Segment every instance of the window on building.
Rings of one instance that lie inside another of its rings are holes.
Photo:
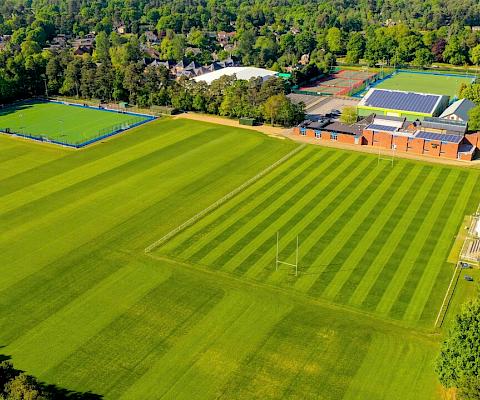
[[[321,138],[321,132],[317,130],[315,130],[315,138]]]
[[[300,131],[300,135],[305,136],[306,136],[306,129],[304,128],[303,127]]]
[[[332,141],[337,141],[338,137],[338,134],[336,132],[332,132],[330,135]]]

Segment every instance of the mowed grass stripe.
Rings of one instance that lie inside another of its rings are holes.
[[[49,213],[59,213],[59,204],[72,206],[77,201],[86,197],[92,193],[104,191],[126,184],[136,178],[141,181],[145,179],[152,170],[167,170],[176,160],[188,157],[189,155],[201,150],[204,146],[209,147],[213,145],[223,146],[224,138],[214,133],[209,138],[207,132],[205,136],[201,135],[182,141],[156,152],[150,153],[103,172],[88,177],[58,191],[54,191],[38,199],[19,207],[12,211],[0,216],[3,225],[8,229],[17,230],[23,223],[28,222],[38,216],[38,210],[42,209],[41,218],[45,218]],[[246,141],[238,147],[239,154],[252,146],[252,142]],[[160,174],[158,179],[164,179]]]
[[[205,285],[186,275],[182,275],[181,278],[173,276],[158,285],[125,312],[119,316],[57,365],[44,374],[45,379],[53,380],[63,387],[70,387],[74,384],[83,387],[87,387],[95,393],[103,393],[109,398],[117,398],[132,385],[153,366],[157,359],[161,357],[202,320],[221,301],[224,294],[220,288]]]
[[[85,165],[51,177],[31,186],[26,190],[21,193],[16,192],[2,198],[2,201],[4,205],[2,214],[17,208],[22,205],[26,205],[62,190],[69,190],[72,185],[80,186],[82,181],[88,181],[89,178],[94,178],[102,173],[114,172],[116,168],[126,168],[139,162],[142,158],[151,162],[156,160],[158,161],[162,155],[172,158],[182,155],[176,152],[177,146],[183,146],[184,151],[191,150],[193,146],[208,143],[208,140],[212,140],[217,136],[213,128],[211,131],[203,132],[180,139],[177,137],[172,137],[169,143],[167,138],[162,147],[158,148],[147,146],[142,147],[141,153],[132,152],[128,152],[128,156],[119,153],[116,158],[112,155],[111,157],[104,158],[97,162],[89,163]],[[219,136],[223,139],[226,136]]]
[[[277,206],[287,199],[290,188],[294,186],[303,187],[306,183],[311,181],[312,174],[318,179],[320,179],[320,173],[315,174],[315,169],[301,168],[291,179],[275,190],[274,194],[268,196],[268,202],[262,202],[259,207],[254,201],[248,205],[252,207],[245,215],[230,219],[231,224],[227,226],[222,226],[223,229],[212,238],[205,242],[204,245],[189,258],[190,261],[198,261],[204,264],[219,268],[223,267],[224,263],[218,263],[222,254],[230,248],[235,249],[235,242],[240,235],[249,230],[253,220],[264,213],[270,212],[274,212]],[[337,162],[338,158],[330,159],[329,157],[319,170],[322,171]]]
[[[356,167],[355,173],[352,173],[348,179],[344,179],[333,191],[329,192],[327,196],[315,198],[292,216],[289,220],[284,223],[282,230],[296,232],[300,232],[299,237],[307,239],[302,243],[302,251],[304,251],[305,247],[310,245],[309,239],[331,233],[335,234],[334,230],[336,226],[343,225],[340,217],[334,222],[338,214],[345,215],[347,209],[351,209],[351,199],[356,198],[359,192],[363,192],[365,188],[360,183],[364,178],[367,182],[371,176],[379,176],[381,169],[374,168],[375,160],[366,158],[367,164],[359,163]],[[293,259],[296,251],[296,239],[289,237],[287,244],[281,251],[283,258],[288,259]],[[286,268],[270,275],[268,279],[269,283],[275,283],[287,278],[289,272]],[[300,270],[305,269],[311,271],[308,264],[304,264],[304,258],[299,258],[302,265]],[[319,209],[316,206],[321,204],[325,202],[324,207]],[[314,247],[309,250],[317,253],[318,249]],[[328,196],[336,194],[334,198]],[[312,253],[307,253],[307,256]]]
[[[56,219],[68,218],[70,224],[63,223],[55,225],[55,238],[47,242],[35,240],[38,235],[38,229],[52,231],[49,225],[40,225],[37,230],[28,233],[31,237],[28,243],[30,251],[18,258],[18,252],[13,251],[19,246],[27,246],[26,236],[23,242],[13,242],[8,248],[8,252],[0,253],[0,260],[8,260],[9,273],[8,278],[0,283],[0,291],[34,271],[40,265],[44,265],[56,257],[61,257],[62,253],[91,240],[91,238],[121,223],[122,218],[126,218],[129,214],[145,208],[162,197],[166,198],[171,193],[175,193],[185,186],[185,182],[176,178],[175,172],[179,167],[172,164],[172,172],[164,171],[166,176],[162,181],[168,190],[163,191],[151,183],[158,179],[158,174],[153,174],[152,181],[145,181],[141,192],[136,191],[124,192],[122,203],[114,200],[118,197],[109,189],[102,192],[93,192],[89,198],[78,199],[78,202],[83,202],[87,208],[76,208],[76,213],[70,214],[67,205],[63,210],[67,215],[55,214],[50,217]],[[215,152],[215,156],[210,156],[210,163],[204,163],[191,172],[191,179],[200,182],[204,179],[210,182],[221,174],[225,168],[233,169],[251,162],[251,153],[248,151],[233,158],[229,152]],[[199,160],[204,158],[203,152],[191,150]],[[130,182],[124,180],[118,183],[119,186],[131,187]],[[86,209],[93,218],[85,218]],[[185,162],[195,160],[195,158],[186,158]],[[212,141],[210,145],[204,146],[216,148]],[[233,148],[231,152],[238,153]],[[23,264],[23,268],[16,267]]]
[[[388,220],[381,221],[381,225],[377,227],[382,236],[377,236],[370,247],[364,246],[364,252],[371,253],[375,255],[373,259],[369,259],[369,267],[362,280],[355,289],[349,300],[351,304],[360,305],[384,267],[391,254],[395,249],[401,236],[403,224],[410,218],[409,213],[413,210],[414,198],[417,193],[422,191],[432,172],[431,168],[425,165],[422,169],[417,169],[415,178],[410,185],[405,184],[405,191],[402,187],[402,193],[403,197],[392,206]],[[446,174],[443,178],[447,178]],[[435,199],[435,195],[431,198]]]
[[[311,259],[309,263],[312,274],[308,276],[308,270],[305,276],[302,275],[298,282],[296,283],[296,287],[300,288],[311,295],[319,294],[322,293],[326,286],[322,286],[330,281],[329,275],[335,274],[339,267],[336,262],[320,262],[321,260],[319,254],[312,253]],[[316,246],[319,246],[323,244],[324,247],[329,247],[332,243],[327,240],[322,241],[322,237],[315,238],[317,242]],[[380,198],[386,203],[391,198],[393,198],[393,193],[385,194]],[[315,262],[316,259],[320,260],[317,265]],[[323,283],[321,282],[325,279],[329,281]]]
[[[124,399],[137,398],[160,398],[192,399],[214,398],[218,387],[221,387],[249,353],[253,351],[268,332],[289,310],[289,306],[277,304],[273,306],[240,292],[233,292],[226,295],[203,320],[198,323],[187,335],[180,340],[162,357],[157,360],[155,366],[146,373],[131,386],[120,398]],[[202,386],[202,391],[197,390]]]
[[[407,211],[408,223],[403,223],[403,233],[399,239],[392,248],[394,249],[362,301],[362,307],[371,311],[375,310],[381,314],[387,313],[398,295],[398,291],[408,275],[409,269],[408,267],[416,253],[417,244],[424,239],[426,234],[426,230],[431,222],[428,216],[428,211],[435,201],[435,200],[448,177],[448,170],[439,170],[437,175],[433,181],[431,175],[424,181],[425,191],[418,191],[409,206],[409,210]],[[410,216],[411,211],[415,214]],[[398,267],[403,264],[403,268]]]
[[[405,313],[405,319],[417,321],[421,316],[426,303],[427,303],[436,280],[441,273],[443,264],[442,261],[446,260],[452,245],[452,239],[458,232],[459,225],[458,221],[461,221],[461,217],[465,215],[466,207],[466,203],[470,196],[457,196],[460,192],[469,193],[476,181],[473,176],[463,171],[466,178],[458,179],[452,191],[458,190],[457,193],[450,193],[447,201],[452,201],[451,211],[447,210],[447,220],[442,231],[438,230],[430,233],[439,234],[436,244],[426,268],[422,272],[421,276],[418,282],[417,288],[413,295]],[[451,278],[448,273],[444,275],[445,284]],[[434,318],[431,318],[432,323]]]
[[[334,193],[325,190],[324,185],[330,182],[331,177],[325,178],[323,172],[316,170],[319,174],[310,180],[308,184],[302,188],[299,192],[293,193],[287,193],[287,201],[280,204],[280,210],[275,212],[260,222],[266,228],[255,234],[255,239],[250,247],[245,245],[242,251],[242,257],[231,263],[234,265],[234,272],[238,275],[242,275],[249,271],[248,274],[257,275],[260,268],[266,260],[273,260],[275,252],[275,234],[272,235],[272,226],[278,227],[274,230],[284,235],[286,230],[298,231],[296,224],[301,221],[307,219],[306,214],[312,211],[312,207],[327,201],[326,196]],[[267,280],[263,277],[274,270],[270,268],[265,268],[263,272],[262,280]],[[350,180],[345,179],[344,185],[348,185]],[[359,169],[363,167],[362,163],[357,164]],[[285,219],[291,214],[289,221]],[[341,186],[336,189],[341,190]]]
[[[306,164],[314,163],[317,159],[311,156],[314,154],[311,149],[299,159],[293,158],[294,164],[288,163],[279,167],[279,171],[273,171],[273,175],[269,175],[269,179],[262,179],[263,185],[255,184],[239,196],[212,213],[185,231],[184,235],[180,235],[169,243],[164,246],[164,251],[172,255],[177,255],[182,258],[187,259],[201,250],[203,246],[202,239],[208,235],[220,235],[224,228],[232,224],[231,219],[235,220],[237,215],[244,215],[251,212],[251,208],[254,204],[255,209],[262,209],[275,199],[267,189],[274,189],[283,188],[284,182],[292,174],[297,173],[299,167]],[[325,155],[321,162],[329,158],[331,153]]]
[[[413,195],[421,186],[424,180],[431,171],[431,167],[423,167],[421,168],[408,170],[405,179],[400,179],[393,181],[390,190],[382,196],[385,201],[385,205],[381,213],[373,223],[357,248],[359,252],[355,252],[355,260],[350,262],[356,266],[350,272],[343,282],[336,298],[345,303],[349,302],[354,305],[355,294],[372,265],[374,264],[382,249],[404,213],[406,205]]]
[[[336,239],[349,235],[349,223],[360,208],[359,202],[367,198],[381,183],[383,174],[391,168],[386,166],[375,168],[376,160],[369,158],[369,163],[363,170],[359,168],[355,173],[353,183],[339,193],[321,213],[317,213],[309,223],[306,228],[301,231],[301,237],[306,239],[302,244],[302,254],[306,254],[300,260],[302,265],[300,269],[302,276],[297,282],[292,281],[297,289],[305,292],[314,284],[315,278],[322,274],[331,262],[334,255],[335,247],[328,245],[332,243],[342,243]],[[290,246],[290,253],[293,254],[294,248]],[[322,260],[322,265],[318,265],[318,260]]]
[[[302,208],[292,214],[289,220],[285,220],[280,228],[282,239],[279,244],[280,250],[279,259],[292,263],[295,261],[296,241],[296,233],[301,239],[300,250],[302,254],[309,254],[308,246],[311,245],[309,238],[313,237],[313,233],[331,214],[332,208],[341,205],[345,199],[347,189],[352,188],[352,192],[356,188],[359,181],[359,177],[371,171],[371,160],[365,158],[359,162],[356,158],[344,169],[339,167],[335,172],[329,172],[328,178],[323,181],[316,187],[312,197],[302,201]],[[266,237],[261,250],[256,252],[262,259],[253,266],[247,276],[257,276],[257,279],[271,283],[288,283],[289,276],[293,273],[293,268],[289,266],[280,266],[278,271],[273,270],[276,248],[275,236],[270,236],[270,238]],[[304,260],[302,255],[299,262],[304,266]],[[290,214],[285,210],[285,217]],[[272,268],[265,268],[269,263]],[[351,170],[355,170],[355,174],[351,174]]]
[[[112,139],[105,146],[101,143],[78,151],[69,151],[59,147],[54,149],[33,143],[24,143],[23,145],[29,148],[33,155],[54,151],[68,156],[58,159],[8,178],[0,180],[0,197],[22,190],[54,176],[66,173],[73,173],[74,169],[102,163],[102,159],[110,158],[112,160],[126,160],[135,158],[144,151],[145,145],[151,149],[166,146],[171,137],[176,142],[179,135],[184,135],[184,130],[181,130],[182,122],[175,126],[175,121],[167,119],[161,119],[146,125],[140,126]],[[189,127],[188,132],[195,131],[197,128]]]
[[[84,293],[78,298],[35,326],[35,328],[27,332],[8,346],[9,353],[14,355],[17,367],[45,371],[59,363],[82,344],[121,314],[126,311],[154,287],[166,279],[170,273],[166,271],[160,271],[150,268],[145,268],[139,263],[132,263],[120,269]]]
[[[315,398],[342,399],[344,393],[360,367],[370,345],[370,336],[360,326],[354,338],[348,337],[351,331],[343,329],[342,322],[329,320],[326,325],[322,325],[309,308],[296,307],[274,327],[250,356],[244,360],[230,380],[218,394],[218,398],[224,399],[237,398],[247,399],[251,398],[274,399],[286,398],[293,399],[306,399]]]
[[[387,335],[375,331],[368,352],[342,400],[352,400],[378,398],[393,400],[416,400],[420,398],[424,400],[438,400],[438,394],[429,387],[431,382],[436,382],[432,365],[434,355],[437,351],[436,346],[424,340],[413,343],[405,339],[403,335]],[[375,394],[371,391],[373,387],[377,388]]]
[[[392,180],[403,179],[409,167],[405,164],[403,168],[392,168],[387,163],[379,174],[369,184],[365,186],[363,191],[343,214],[339,224],[343,231],[330,242],[338,244],[339,247],[335,246],[329,246],[326,252],[319,257],[328,268],[332,267],[331,271],[322,285],[324,288],[322,293],[322,297],[333,298],[339,289],[352,269],[352,265],[355,261],[355,254],[361,250],[365,236],[376,222],[382,214],[382,210],[388,207],[389,202],[393,198],[390,193]]]
[[[11,149],[7,147],[0,141],[0,188],[1,186],[1,181],[9,178],[25,171],[31,171],[40,166],[64,157],[66,153],[59,151],[45,151],[38,153],[33,152],[29,146],[25,144]]]
[[[339,168],[338,166],[338,173],[325,175],[316,169],[312,170],[309,179],[304,181],[296,190],[294,185],[291,190],[287,192],[275,203],[269,208],[265,210],[250,221],[243,231],[239,231],[240,235],[232,235],[234,242],[227,250],[222,252],[214,262],[215,265],[224,265],[223,269],[234,270],[238,268],[251,251],[261,252],[261,255],[265,254],[259,246],[263,242],[265,247],[271,247],[280,222],[282,217],[288,214],[289,211],[294,212],[303,205],[301,200],[314,188],[321,190],[322,186],[319,182],[323,181],[323,184],[331,184],[335,176],[339,176],[344,172],[347,177],[347,168],[351,168],[359,162],[356,157],[352,159],[350,158],[348,164],[345,159]],[[241,274],[253,265],[245,264],[236,274]],[[239,256],[237,255],[241,252],[244,252]]]
[[[148,157],[148,163],[145,162],[145,158],[138,159],[138,164],[130,162],[119,170],[115,170],[109,174],[110,180],[102,174],[76,184],[67,189],[63,189],[60,193],[55,193],[47,197],[44,202],[33,204],[30,209],[32,216],[27,212],[24,207],[20,207],[16,212],[1,216],[2,225],[6,227],[7,233],[2,239],[8,249],[14,244],[7,241],[14,242],[21,236],[34,234],[33,230],[38,225],[43,226],[46,220],[57,219],[61,217],[71,217],[71,211],[81,204],[86,204],[90,201],[96,202],[96,212],[109,203],[109,199],[101,196],[115,197],[115,192],[121,192],[125,186],[136,186],[140,187],[149,175],[165,182],[174,179],[173,171],[183,162],[193,156],[201,159],[202,155],[210,152],[212,147],[223,147],[223,142],[221,137],[207,141],[203,141],[197,146],[186,148],[180,153],[175,153],[171,156],[165,155],[165,161],[158,162],[155,157]],[[256,142],[245,142],[235,151],[240,155],[244,154],[251,150]],[[118,202],[112,207],[117,207],[128,200],[125,195],[122,202]],[[146,195],[146,190],[140,196],[133,192],[134,200]],[[46,209],[44,213],[38,213],[38,209],[42,209]],[[149,188],[150,191],[155,190],[154,186]],[[3,257],[9,256],[7,252]]]
[[[431,288],[429,297],[424,306],[421,314],[418,321],[431,321],[433,315],[437,314],[444,297],[446,289],[450,281],[453,271],[454,265],[445,262],[439,270],[434,283]],[[475,181],[472,186],[468,200],[465,198],[465,202],[463,211],[459,210],[455,210],[460,216],[457,220],[449,225],[449,229],[454,229],[455,224],[457,225],[457,229],[453,232],[457,233],[460,229],[463,221],[461,216],[467,215],[471,215],[475,212],[480,200],[480,192],[477,187],[480,187],[480,174],[472,174]],[[448,248],[450,253],[452,247],[452,240],[447,242],[448,235],[444,235],[444,239],[446,244],[444,248]]]
[[[460,192],[467,178],[468,172],[458,171],[454,171],[457,175],[452,187],[446,184],[447,190],[442,193],[448,193],[448,196],[439,196],[439,200],[445,200],[433,209],[434,216],[432,226],[424,243],[399,294],[395,303],[389,312],[389,316],[399,319],[403,319],[404,315],[417,288],[423,274],[436,247],[436,243],[441,236],[448,220],[447,216],[451,213],[456,202],[455,200]],[[429,293],[421,294],[428,296]]]
[[[168,197],[157,199],[151,206],[139,201],[143,208],[126,207],[126,211],[121,213],[122,218],[117,217],[113,225],[102,227],[103,231],[93,235],[91,231],[86,239],[77,230],[78,240],[71,247],[53,246],[54,251],[61,253],[58,258],[50,256],[43,263],[39,256],[33,256],[31,263],[31,273],[16,278],[8,290],[0,291],[0,298],[5,306],[5,312],[0,313],[5,318],[3,326],[8,326],[12,333],[22,331],[18,326],[31,326],[34,321],[29,314],[25,320],[14,313],[7,313],[8,309],[14,311],[21,307],[29,309],[33,307],[36,311],[35,318],[39,320],[47,317],[56,309],[63,306],[64,302],[69,302],[105,276],[110,268],[115,268],[116,257],[110,253],[104,258],[102,253],[94,250],[98,248],[119,249],[134,249],[141,252],[145,244],[145,236],[147,232],[151,240],[162,233],[157,229],[169,230],[168,224],[175,224],[171,220],[171,214],[181,212],[178,208],[178,199],[191,199],[192,203],[202,207],[202,202],[210,202],[219,196],[219,187],[227,191],[229,186],[238,184],[219,167],[212,173],[206,174],[197,180],[190,178],[177,192],[172,189],[161,190],[156,181],[148,183],[148,187]],[[252,163],[252,168],[256,170],[260,163],[270,164],[269,158],[275,160],[279,153],[278,142],[268,141],[262,148],[261,157],[249,153],[239,160],[234,159],[227,166],[231,172]],[[82,220],[91,221],[97,228],[96,207],[91,207],[88,214],[83,215]],[[58,292],[55,282],[62,288],[62,295],[51,297],[51,293]],[[94,268],[95,262],[102,263],[102,268]],[[20,268],[15,268],[15,273],[23,270]],[[195,213],[187,209],[184,213]],[[9,308],[8,299],[13,300]],[[14,279],[5,274],[6,279]],[[77,224],[71,223],[73,227],[77,228]],[[70,223],[67,218],[64,223]],[[267,161],[260,158],[267,157]],[[36,303],[40,301],[41,307]],[[136,192],[131,192],[134,197]],[[243,179],[239,175],[238,180]]]

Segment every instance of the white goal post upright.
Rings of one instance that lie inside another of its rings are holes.
[[[296,241],[296,242],[295,264],[284,261],[279,260],[279,232],[277,231],[276,252],[276,259],[275,270],[278,271],[279,267],[280,264],[287,265],[295,268],[295,276],[298,276],[298,269],[299,249],[299,238],[297,234]]]
[[[395,136],[394,135],[392,138],[391,151],[392,153],[390,157],[386,156],[387,155],[382,155],[382,149],[380,148],[378,148],[378,154],[377,165],[379,165],[381,160],[390,162],[393,168],[394,164],[396,147],[395,138]]]

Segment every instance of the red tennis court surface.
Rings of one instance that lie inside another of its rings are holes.
[[[305,91],[328,94],[341,95],[346,95],[353,89],[362,86],[365,81],[375,76],[375,73],[370,73],[366,71],[341,70],[329,76],[322,78],[310,84],[300,88],[301,91]]]

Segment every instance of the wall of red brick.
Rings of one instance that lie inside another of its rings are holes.
[[[445,153],[441,155],[447,158],[456,159],[458,155],[458,150],[459,146],[458,144],[450,143],[445,143],[447,144],[442,144],[442,146],[441,151]]]
[[[411,152],[417,154],[423,154],[424,144],[425,140],[421,139],[414,138],[409,140],[409,147],[408,152]]]
[[[343,134],[338,134],[337,137],[337,141],[341,143],[355,144],[354,143],[354,137],[353,135]]]
[[[425,141],[424,146],[424,154],[434,157],[434,156],[439,157],[440,155],[441,145],[441,141]]]
[[[473,156],[474,153],[461,153],[460,152],[459,157],[461,160],[470,161],[472,160]]]
[[[294,135],[300,135],[300,128],[298,127],[294,127],[293,130]]]
[[[374,137],[373,131],[368,130],[364,130],[363,132],[363,136],[364,140],[363,139],[363,144],[366,145],[372,146],[373,144],[373,135]]]
[[[396,147],[396,150],[399,151],[403,152],[407,152],[408,138],[409,137],[398,136],[394,138],[393,143]]]
[[[384,132],[375,132],[374,134],[374,138],[373,145],[377,147],[385,148],[386,149],[391,149],[392,145],[392,135],[388,133]]]
[[[331,138],[330,133],[328,132],[322,131],[321,134],[321,139],[324,140],[330,140]]]

